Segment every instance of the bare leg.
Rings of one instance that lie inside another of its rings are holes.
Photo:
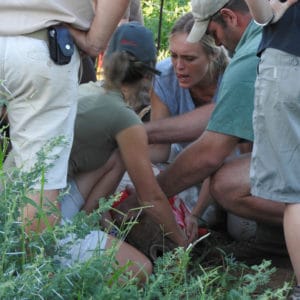
[[[130,272],[129,276],[132,278],[137,278],[140,283],[144,283],[152,272],[152,264],[148,258],[138,250],[127,243],[117,239],[114,237],[102,231],[94,230],[82,238],[78,238],[73,234],[68,235],[63,239],[58,241],[58,247],[66,247],[67,255],[57,256],[62,266],[67,266],[72,265],[77,262],[84,262],[91,258],[94,255],[101,255],[103,249],[113,249],[113,252],[108,254],[113,254],[118,263],[116,267],[127,267],[122,270]],[[120,279],[121,283],[122,279]]]
[[[276,224],[282,224],[285,205],[281,203],[272,201],[256,197],[250,195],[250,179],[249,175],[250,163],[250,158],[251,154],[248,153],[229,160],[212,176],[210,190],[213,197],[225,210],[239,216],[261,222],[264,222]]]
[[[122,242],[109,235],[107,242],[105,247],[106,249],[112,247],[116,243],[121,243],[118,251],[116,255],[117,260],[121,266],[125,265],[130,260],[133,264],[127,270],[132,272],[133,277],[137,277],[141,283],[146,281],[148,276],[152,273],[152,264],[150,260],[146,256],[140,252],[135,248],[125,242]]]
[[[119,152],[114,152],[107,162],[104,166],[94,171],[78,174],[75,179],[79,190],[85,200],[85,204],[83,208],[88,214],[98,207],[98,200],[102,197],[106,197],[110,195],[114,192],[123,176],[125,169],[122,161],[118,153]]]
[[[43,217],[39,218],[36,217],[37,211],[35,207],[28,203],[24,208],[24,212],[23,216],[25,223],[27,232],[31,231],[42,232],[48,225],[52,227],[57,223],[59,219],[58,214],[54,214],[48,215],[46,213],[49,210],[50,202],[56,206],[59,211],[57,200],[58,190],[46,190],[43,195],[36,193],[29,196],[36,204],[42,208],[45,213],[44,217],[45,218],[43,221]]]
[[[287,247],[296,277],[298,286],[300,284],[300,228],[300,221],[299,217],[300,213],[300,204],[287,204],[284,214],[284,230]]]

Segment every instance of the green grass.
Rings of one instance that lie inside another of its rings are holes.
[[[257,287],[268,282],[271,274],[275,271],[269,262],[264,262],[258,266],[249,267],[224,256],[220,265],[209,265],[205,267],[205,256],[198,260],[192,257],[190,250],[179,248],[172,252],[166,253],[155,262],[154,272],[143,287],[137,285],[136,280],[130,277],[125,266],[118,266],[115,259],[116,247],[107,251],[101,256],[96,253],[91,259],[83,263],[78,263],[67,268],[61,267],[56,258],[56,254],[66,255],[64,247],[58,251],[56,246],[58,240],[70,233],[82,237],[92,230],[98,228],[100,214],[111,207],[106,205],[87,217],[84,213],[78,214],[73,223],[65,226],[48,227],[41,235],[33,233],[28,237],[24,230],[24,224],[20,219],[20,213],[25,204],[31,203],[26,195],[32,190],[38,176],[52,166],[44,163],[51,162],[47,154],[51,148],[64,142],[62,138],[50,142],[39,154],[38,161],[33,169],[26,174],[17,169],[5,173],[1,166],[0,173],[1,188],[0,201],[0,299],[130,299],[235,299],[283,299],[289,287],[286,283],[282,288],[274,291],[266,290],[260,295],[254,294]],[[37,218],[44,220],[48,212],[60,214],[54,207],[49,206],[49,211],[37,213]],[[129,225],[119,233],[124,238]]]

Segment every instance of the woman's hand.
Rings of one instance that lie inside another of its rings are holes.
[[[108,230],[110,229],[112,225],[111,225],[112,223],[112,219],[111,215],[109,211],[102,213],[100,221],[100,224],[103,230]]]
[[[195,216],[189,213],[185,215],[186,233],[188,240],[188,244],[193,242],[198,236],[198,218]]]

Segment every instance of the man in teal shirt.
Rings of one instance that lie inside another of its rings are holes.
[[[224,74],[219,91],[216,107],[206,130],[196,141],[184,150],[170,166],[167,170],[158,175],[158,181],[168,197],[178,193],[192,185],[202,181],[212,175],[210,189],[213,197],[224,209],[242,217],[264,222],[281,223],[283,208],[280,204],[271,202],[264,199],[250,196],[249,166],[251,153],[235,156],[231,160],[227,159],[244,141],[253,142],[252,118],[254,97],[254,85],[256,77],[256,71],[258,60],[256,53],[261,37],[261,29],[253,22],[247,6],[244,0],[192,0],[193,14],[195,18],[195,24],[188,38],[188,42],[197,42],[206,32],[214,37],[216,44],[225,46],[232,57],[231,61]],[[196,236],[197,218],[202,212],[206,205],[201,199],[197,204],[187,222],[188,236],[191,242]]]
[[[218,97],[218,103],[215,108],[208,124],[207,130],[236,137],[242,139],[242,140],[253,141],[252,115],[254,107],[254,83],[256,76],[256,66],[258,62],[258,58],[255,54],[261,37],[261,29],[252,20],[247,27],[236,47],[229,65],[226,69],[222,80],[220,86]]]

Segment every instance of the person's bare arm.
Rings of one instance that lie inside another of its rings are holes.
[[[198,218],[203,214],[205,210],[212,202],[212,200],[209,189],[210,189],[210,177],[209,177],[204,180],[202,186],[201,184],[201,188],[198,199],[196,204],[193,208],[190,214]]]
[[[168,197],[174,196],[185,189],[201,182],[215,172],[223,163],[226,157],[232,153],[238,143],[239,139],[235,137],[217,133],[210,131],[206,131],[201,135],[202,136],[186,148],[178,155],[174,162],[167,167],[164,171],[157,176],[157,179],[162,189],[167,196]]]
[[[245,0],[249,8],[251,14],[253,18],[258,24],[265,25],[270,23],[274,23],[279,20],[289,7],[298,1],[299,0],[289,0],[282,2],[278,0]]]
[[[166,162],[170,154],[171,144],[172,143],[166,142],[162,143],[158,141],[153,143],[151,143],[151,142],[148,130],[154,126],[150,124],[155,123],[160,120],[164,121],[170,118],[170,112],[168,108],[155,93],[152,89],[150,101],[151,101],[151,115],[150,122],[144,124],[147,132],[148,138],[148,142],[150,141],[151,145],[150,146],[150,153],[152,163]],[[164,130],[162,127],[160,130]],[[163,123],[162,126],[164,126]]]
[[[126,10],[130,1],[128,0],[97,0],[95,10],[95,15],[89,30],[87,32],[76,29],[72,27],[69,27],[71,33],[75,41],[79,48],[90,56],[95,57],[100,54],[104,52],[111,36],[118,24]]]
[[[79,190],[85,200],[85,204],[82,209],[86,211],[87,213],[91,213],[94,209],[98,208],[99,203],[99,199],[103,197],[107,197],[115,192],[116,189],[125,171],[123,163],[118,150],[115,150],[110,157],[106,163],[101,167],[95,170],[87,172],[83,172],[76,175],[75,179]]]
[[[164,232],[176,243],[181,246],[186,246],[186,239],[185,235],[178,225],[176,221],[170,205],[166,197],[159,186],[154,175],[149,156],[149,150],[147,140],[147,135],[145,129],[140,125],[136,125],[121,131],[117,136],[117,140],[124,163],[131,179],[135,187],[138,198],[142,206],[150,206],[144,210],[149,214],[156,223],[164,226]]]
[[[198,138],[204,131],[210,118],[212,112],[216,104],[209,104],[199,107],[192,111],[172,118],[166,107],[155,93],[154,91],[151,96],[151,122],[146,123],[145,126],[150,143],[162,143],[187,142],[191,142]]]
[[[204,181],[201,187],[200,193],[196,203],[192,210],[190,214],[186,214],[185,219],[186,229],[186,233],[189,239],[188,242],[189,243],[196,239],[198,235],[198,220],[208,206],[212,201],[212,199],[209,191],[210,183],[210,177],[209,177],[204,180]]]

